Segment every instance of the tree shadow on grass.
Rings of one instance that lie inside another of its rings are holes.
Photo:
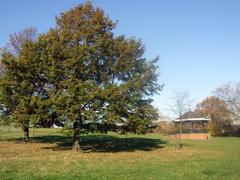
[[[69,142],[73,139],[70,137],[59,135],[43,135],[41,136],[34,136],[30,137],[30,142],[28,143],[64,143],[69,141]],[[24,143],[24,139],[23,137],[11,138],[1,138],[0,136],[0,141],[9,141],[13,142],[17,144],[20,143]]]
[[[156,139],[139,137],[133,137],[127,138],[127,144],[125,138],[111,135],[85,135],[80,137],[81,150],[86,153],[93,152],[113,152],[111,153],[118,152],[133,152],[137,150],[146,151],[150,151],[154,149],[163,148],[166,143],[167,145],[167,142],[160,139]],[[49,136],[39,136],[31,137],[31,142],[34,143],[56,143],[56,146],[52,146],[42,147],[45,149],[51,149],[55,151],[66,150],[71,150],[72,148],[73,140],[72,142],[72,137],[63,136],[59,135],[53,135]],[[13,141],[18,142],[22,141],[22,138],[17,138],[15,139],[8,139],[9,141]]]
[[[30,143],[52,143],[65,142],[71,140],[71,138],[66,136],[56,135],[45,135],[41,136],[34,136],[30,137]],[[23,137],[19,137],[17,138],[0,138],[0,141],[11,141],[17,143],[22,143],[24,142],[24,138]]]
[[[155,139],[139,137],[134,137],[127,138],[127,144],[125,138],[120,138],[115,136],[103,135],[94,135],[90,136],[86,136],[82,138],[81,145],[82,145],[81,149],[85,152],[122,152],[126,151],[129,152],[133,152],[137,150],[145,151],[149,151],[154,149],[163,148],[164,146],[167,142],[159,139]]]

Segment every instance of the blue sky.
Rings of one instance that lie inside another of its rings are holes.
[[[199,102],[211,94],[214,89],[222,84],[230,81],[234,82],[239,80],[240,76],[240,5],[240,0],[135,0],[94,0],[94,5],[99,6],[114,20],[119,20],[116,32],[118,34],[124,34],[129,37],[132,36],[142,39],[146,47],[146,51],[145,55],[148,59],[160,55],[159,68],[161,75],[159,79],[159,84],[166,84],[160,96],[154,96],[154,103],[160,110],[163,114],[168,115],[166,108],[173,90],[182,91],[190,89],[191,97],[195,99],[195,103]],[[43,0],[39,1],[27,0],[2,0],[0,3],[0,47],[4,46],[8,39],[9,34],[23,29],[27,27],[37,27],[39,32],[44,32],[55,25],[55,16],[64,11],[83,1],[66,0]]]

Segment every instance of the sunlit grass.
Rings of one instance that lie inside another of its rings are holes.
[[[21,140],[22,132],[17,129],[8,130],[6,127],[0,129],[0,179],[240,179],[240,138],[213,138],[209,141],[199,140],[183,140],[184,145],[182,150],[176,151],[175,146],[176,141],[167,136],[162,136],[158,134],[151,134],[142,136],[138,135],[128,135],[128,145],[125,144],[125,136],[111,133],[105,135],[99,134],[82,136],[82,152],[77,152],[70,150],[71,139],[61,133],[59,129],[34,129],[34,136],[29,144],[24,144]],[[33,136],[33,128],[29,133]]]

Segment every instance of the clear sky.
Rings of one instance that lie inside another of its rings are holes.
[[[173,90],[183,91],[189,89],[191,94],[191,97],[195,99],[195,103],[199,102],[211,94],[214,89],[222,84],[230,81],[234,82],[240,80],[240,0],[135,0],[97,0],[92,1],[95,6],[99,6],[114,20],[119,21],[116,31],[117,34],[124,34],[127,36],[134,36],[142,39],[146,47],[146,57],[151,58],[160,55],[159,68],[161,75],[159,79],[159,84],[166,84],[160,96],[154,97],[154,103],[160,110],[163,114],[167,114],[166,107]],[[4,46],[8,39],[9,34],[23,29],[27,27],[37,27],[39,32],[44,32],[55,25],[55,16],[64,11],[83,1],[69,0],[41,0],[37,1],[31,0],[0,0],[0,47]]]

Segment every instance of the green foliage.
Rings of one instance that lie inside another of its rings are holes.
[[[26,42],[21,48],[21,52],[18,56],[14,56],[7,52],[3,52],[2,63],[4,68],[4,72],[0,78],[0,97],[2,116],[5,121],[9,121],[15,125],[18,126],[27,131],[30,124],[35,124],[40,121],[40,119],[44,117],[43,113],[45,108],[43,101],[44,97],[38,94],[41,90],[41,80],[39,72],[41,67],[37,64],[35,60],[36,56],[35,51],[33,51],[34,43],[30,42]],[[25,135],[28,136],[28,134]]]
[[[52,87],[49,93],[53,108],[57,113],[59,118],[63,119],[67,125],[73,124],[69,126],[72,131],[74,123],[79,123],[80,128],[79,133],[85,133],[97,131],[105,132],[111,130],[124,132],[145,133],[152,127],[152,121],[158,118],[157,111],[150,104],[152,100],[148,96],[157,93],[161,88],[157,83],[157,79],[156,68],[157,58],[152,61],[147,61],[143,56],[144,52],[144,48],[141,41],[132,38],[128,39],[123,36],[114,36],[113,31],[116,24],[107,17],[101,9],[92,7],[91,2],[78,6],[62,14],[56,18],[57,23],[57,27],[51,30],[40,38],[40,43],[44,45],[41,53],[44,54],[44,62],[48,64],[47,68],[48,82]]]
[[[90,2],[79,5],[61,14],[56,19],[56,27],[51,29],[46,34],[41,34],[35,42],[30,42],[23,44],[22,51],[17,57],[4,54],[3,58],[3,62],[5,66],[6,72],[1,81],[2,91],[5,107],[10,108],[11,116],[15,122],[20,122],[21,125],[32,123],[38,123],[46,119],[51,119],[52,115],[65,124],[65,128],[73,131],[76,137],[81,134],[98,131],[103,132],[110,130],[124,133],[128,132],[139,133],[146,133],[154,127],[154,120],[158,119],[158,112],[151,104],[152,100],[150,97],[161,90],[162,86],[157,83],[157,63],[158,57],[150,61],[144,58],[144,48],[141,41],[134,38],[127,38],[123,36],[115,36],[113,32],[116,25],[100,8],[94,8]]]

